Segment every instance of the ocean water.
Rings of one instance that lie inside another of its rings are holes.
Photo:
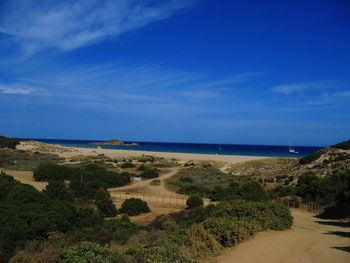
[[[289,153],[289,149],[288,145],[282,146],[258,145],[221,144],[186,143],[151,142],[125,141],[125,143],[130,143],[135,142],[139,144],[139,146],[101,146],[101,148],[108,149],[117,149],[162,152],[188,153],[205,154],[232,155],[258,156],[279,157],[302,157],[313,153],[324,147],[294,146],[293,148],[300,153],[296,154]],[[75,140],[53,139],[36,139],[29,139],[51,144],[58,144],[63,146],[74,147],[95,148],[98,146],[87,145],[88,142],[97,141],[95,140]]]

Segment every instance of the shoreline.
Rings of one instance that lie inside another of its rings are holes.
[[[78,147],[72,147],[64,146],[56,144],[49,144],[40,142],[30,141],[21,141],[21,144],[17,148],[17,149],[52,153],[64,158],[68,158],[79,155],[89,156],[96,156],[100,154],[104,154],[106,156],[111,158],[126,157],[132,157],[149,156],[162,157],[168,159],[175,159],[179,161],[214,161],[230,163],[232,164],[242,162],[265,159],[270,158],[278,158],[280,157],[262,156],[229,155],[210,154],[192,153],[163,152],[135,150],[113,149],[98,148]]]
[[[99,149],[79,147],[64,147],[70,149],[76,152],[72,155],[76,155],[77,152],[83,155],[92,155],[103,154],[109,157],[132,156],[139,156],[150,155],[159,157],[163,157],[167,159],[171,159],[174,158],[180,161],[202,160],[207,161],[218,161],[230,163],[235,163],[261,159],[272,158],[278,158],[280,157],[260,156],[255,156],[233,155],[226,155],[206,154],[188,153],[166,152],[143,151],[141,150],[131,150],[109,149]],[[70,153],[62,153],[65,155],[62,157],[69,157]]]

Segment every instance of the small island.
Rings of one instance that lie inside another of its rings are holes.
[[[106,146],[139,146],[139,144],[135,143],[127,144],[122,141],[121,141],[117,139],[115,139],[111,140],[102,142],[89,142],[88,145]]]

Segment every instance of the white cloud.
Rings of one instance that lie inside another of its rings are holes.
[[[20,84],[14,84],[12,85],[0,85],[0,91],[4,94],[21,95],[25,95],[42,94],[46,93],[46,90],[41,88],[29,86],[24,86]]]
[[[24,52],[28,54],[32,54],[45,48],[54,47],[64,50],[70,50],[102,41],[110,37],[116,37],[128,31],[142,27],[156,21],[162,20],[168,18],[176,12],[185,8],[193,4],[195,0],[170,0],[162,1],[148,0],[144,1],[132,0],[104,0],[100,1],[90,0],[61,1],[13,0],[4,4],[0,13],[0,32],[14,37],[20,44]]]
[[[319,81],[321,82],[310,82],[291,84],[286,84],[273,87],[272,86],[272,91],[274,91],[274,92],[286,95],[289,95],[293,93],[301,93],[305,91],[315,90],[319,90],[328,88],[329,82],[323,82]]]

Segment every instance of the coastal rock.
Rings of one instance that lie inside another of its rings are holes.
[[[88,145],[107,146],[138,146],[140,145],[136,143],[126,144],[124,142],[117,139],[112,139],[114,140],[111,140],[103,142],[89,142]]]

